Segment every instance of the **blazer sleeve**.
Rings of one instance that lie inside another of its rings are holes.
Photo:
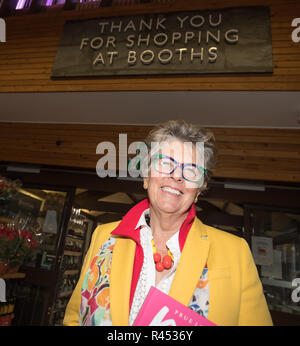
[[[84,278],[94,257],[98,251],[107,236],[106,232],[102,232],[98,226],[93,233],[89,249],[86,255],[82,266],[81,273],[79,279],[70,299],[66,308],[63,324],[65,326],[79,326],[79,316],[81,300],[81,289]]]
[[[244,326],[269,326],[273,325],[271,317],[266,301],[263,291],[263,289],[257,270],[256,266],[253,259],[252,254],[246,241],[241,237],[242,273],[242,281],[241,283],[242,287],[239,317],[239,325]]]

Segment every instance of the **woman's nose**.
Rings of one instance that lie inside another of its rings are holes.
[[[182,175],[182,168],[179,166],[177,166],[170,176],[177,181],[181,181],[183,180]]]

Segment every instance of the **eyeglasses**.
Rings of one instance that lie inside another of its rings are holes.
[[[157,172],[166,174],[170,175],[178,168],[176,167],[181,167],[182,171],[181,173],[183,178],[188,181],[194,183],[198,184],[202,184],[206,173],[206,169],[198,165],[190,163],[184,164],[178,162],[174,159],[168,156],[160,154],[154,157],[154,167]]]

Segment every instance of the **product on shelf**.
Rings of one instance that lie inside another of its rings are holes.
[[[51,324],[57,326],[62,325],[66,306],[78,281],[82,264],[87,225],[85,216],[81,214],[80,209],[73,208],[72,215],[70,219],[65,240],[64,252],[60,267],[60,279],[59,279],[56,299],[52,313]]]

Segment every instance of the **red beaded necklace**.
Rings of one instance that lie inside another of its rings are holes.
[[[164,270],[165,269],[169,269],[172,267],[174,260],[173,256],[169,249],[168,250],[168,255],[165,255],[161,263],[161,254],[157,252],[157,250],[154,243],[154,241],[152,238],[153,257],[155,264],[156,270],[160,272]]]
[[[154,242],[153,238],[152,240],[153,257],[155,264],[156,270],[160,272],[164,270],[165,269],[169,269],[172,267],[174,260],[173,256],[169,249],[168,250],[168,255],[166,255],[163,257],[163,261],[161,263],[161,254],[157,252]],[[146,213],[145,218],[146,222],[149,227],[150,227],[150,215]]]

